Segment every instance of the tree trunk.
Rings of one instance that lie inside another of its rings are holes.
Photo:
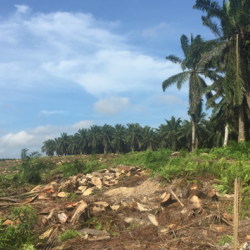
[[[245,140],[245,125],[244,127],[245,123],[244,125],[245,121],[244,116],[244,108],[243,103],[242,103],[239,108],[239,129],[238,138],[238,142],[244,142]]]
[[[195,149],[195,120],[193,115],[192,117],[192,151],[196,150]]]
[[[224,144],[222,145],[227,146],[228,145],[228,141],[229,131],[229,126],[228,123],[225,127],[225,133],[224,140]]]
[[[153,151],[152,144],[150,141],[150,150]]]
[[[104,155],[107,155],[108,151],[106,147],[104,147]]]

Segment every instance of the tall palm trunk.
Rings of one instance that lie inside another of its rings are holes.
[[[153,151],[152,142],[150,142],[150,150]]]
[[[245,141],[245,123],[244,108],[243,103],[242,103],[239,108],[239,127],[238,142],[242,142]]]
[[[196,150],[195,149],[195,118],[193,114],[192,116],[192,151]]]
[[[229,125],[227,124],[225,127],[225,133],[224,140],[224,144],[222,145],[227,146],[228,144],[229,130]]]

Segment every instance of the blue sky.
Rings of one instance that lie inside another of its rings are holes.
[[[124,1],[110,0],[52,0],[14,0],[1,0],[0,19],[0,108],[1,112],[0,121],[0,158],[18,158],[22,148],[27,148],[31,151],[40,150],[44,140],[57,138],[63,131],[72,134],[82,127],[87,128],[93,125],[138,123],[143,126],[147,125],[157,127],[173,115],[187,120],[188,94],[188,83],[180,91],[174,86],[163,92],[161,85],[163,81],[172,75],[182,71],[180,67],[165,60],[166,56],[172,54],[183,57],[179,39],[183,33],[188,36],[200,34],[205,39],[214,39],[213,34],[201,24],[201,11],[193,10],[194,0],[157,1],[145,0],[128,0]]]

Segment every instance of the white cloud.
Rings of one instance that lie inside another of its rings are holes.
[[[164,22],[161,23],[153,27],[144,29],[142,32],[142,36],[146,38],[155,38],[161,35],[167,36],[165,35],[168,33],[174,31],[174,29],[172,25]]]
[[[22,14],[30,12],[30,7],[25,5],[15,5],[15,6],[17,9],[17,13],[24,13]]]
[[[64,114],[65,112],[60,110],[46,111],[44,110],[39,113],[46,115],[60,114]]]
[[[0,24],[0,54],[2,55],[0,61],[0,84],[36,85],[51,86],[51,82],[56,82],[55,79],[65,79],[81,86],[90,94],[100,97],[104,94],[113,95],[127,91],[134,91],[143,89],[147,91],[155,91],[155,82],[160,85],[162,81],[181,70],[180,66],[167,61],[163,58],[161,59],[155,58],[139,51],[136,47],[132,47],[127,40],[125,35],[119,35],[113,30],[119,26],[119,22],[106,22],[95,19],[91,14],[60,12],[49,13],[51,14],[35,13],[16,17],[15,15]],[[164,23],[159,26],[167,26]]]
[[[102,99],[98,101],[94,104],[94,109],[97,113],[107,115],[112,115],[116,114],[121,111],[127,109],[130,105],[130,103],[129,98],[125,97],[109,97],[111,98],[103,99]]]
[[[182,99],[177,96],[173,95],[157,95],[153,98],[159,103],[165,103],[170,106],[176,105],[180,105],[187,106],[188,104],[188,102],[184,101],[183,103]]]
[[[93,121],[82,121],[78,122],[66,128],[69,130],[78,130],[84,128],[88,128],[94,124]]]
[[[22,146],[20,145],[26,146],[29,144],[34,137],[33,135],[29,134],[28,133],[24,131],[21,131],[15,134],[10,133],[1,137],[0,140],[0,145],[5,146]]]
[[[5,135],[0,138],[0,158],[19,158],[20,156],[21,149],[27,148],[31,151],[40,151],[44,141],[49,139],[53,139],[61,135],[59,134],[65,132],[71,134],[76,133],[79,129],[84,128],[88,128],[95,123],[92,121],[87,121],[83,120],[72,125],[66,126],[54,126],[50,125],[44,126],[39,126],[35,128],[25,131],[21,131],[15,134],[11,133]]]

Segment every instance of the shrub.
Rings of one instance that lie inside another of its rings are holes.
[[[40,177],[41,172],[45,170],[46,169],[51,169],[53,166],[49,161],[45,162],[39,159],[37,160],[33,160],[30,158],[26,158],[28,159],[24,159],[21,166],[21,179],[24,183],[25,182],[32,184],[39,184],[37,183],[41,182],[41,175]]]
[[[21,207],[13,207],[11,210],[11,220],[15,223],[12,225],[8,225],[6,229],[2,226],[2,222],[0,218],[0,249],[20,249],[21,246],[25,244],[31,244],[34,240],[33,234],[32,230],[34,225],[37,221],[37,215],[34,208],[29,205],[25,205]]]

